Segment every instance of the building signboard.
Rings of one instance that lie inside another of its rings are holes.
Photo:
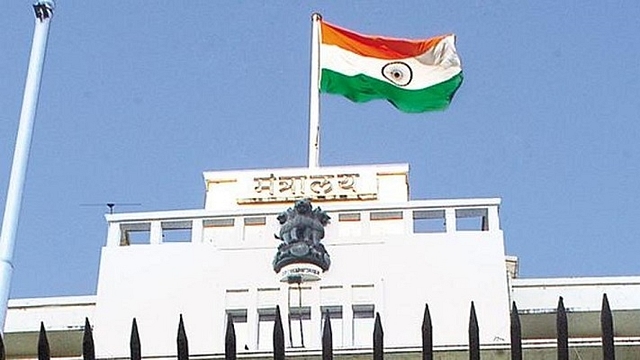
[[[242,204],[293,201],[304,198],[309,198],[317,201],[330,200],[373,200],[377,199],[376,182],[376,174],[372,172],[323,172],[321,173],[272,173],[251,178],[251,184],[246,184],[242,196],[237,199],[238,204]]]

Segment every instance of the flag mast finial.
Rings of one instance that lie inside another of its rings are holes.
[[[30,57],[27,74],[20,118],[7,194],[0,238],[0,331],[4,332],[4,328],[13,267],[13,257],[18,219],[20,210],[33,129],[40,87],[41,78],[45,55],[51,18],[55,7],[54,0],[39,0],[33,5],[35,16],[35,26]]]
[[[322,16],[318,13],[313,13],[311,17],[312,23],[311,58],[310,85],[309,118],[309,135],[308,168],[319,168],[320,126],[320,107],[319,103],[320,91],[319,81],[320,77],[320,67],[319,50],[321,38],[320,33],[320,23]]]

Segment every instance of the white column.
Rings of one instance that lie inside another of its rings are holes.
[[[0,239],[0,329],[3,330],[5,321],[13,267],[13,257],[18,220],[20,211],[35,117],[40,87],[41,77],[46,50],[50,22],[55,5],[52,0],[41,0],[34,5],[36,19],[29,65],[26,80],[20,119],[7,195]]]
[[[291,346],[290,339],[289,335],[291,330],[289,326],[289,315],[290,311],[289,306],[289,284],[281,281],[280,286],[280,290],[279,294],[280,298],[280,303],[279,301],[281,318],[284,334],[284,338],[285,348],[290,348]]]
[[[258,293],[256,287],[249,287],[249,300],[247,308],[248,345],[251,351],[256,351],[258,347],[258,328],[259,324],[258,313],[259,304]]]
[[[151,222],[150,227],[149,240],[150,244],[161,244],[163,240],[162,237],[162,226],[161,221],[155,221]]]
[[[492,232],[497,231],[500,229],[500,222],[499,215],[498,206],[490,206],[488,209],[488,231]]]
[[[445,211],[445,224],[446,232],[448,233],[452,233],[456,231],[456,220],[455,209],[453,208],[446,208]]]
[[[120,224],[118,223],[109,223],[108,228],[107,244],[105,245],[108,247],[117,247],[121,245],[122,234]]]
[[[413,209],[408,209],[410,210],[403,210],[402,213],[403,214],[404,230],[405,234],[411,234],[414,232],[414,228]]]
[[[311,333],[310,339],[305,338],[305,340],[308,344],[307,346],[313,349],[321,348],[322,332],[322,318],[320,288],[319,283],[311,283],[311,290],[309,295],[312,299],[306,299],[308,304],[311,308]]]
[[[192,221],[191,238],[191,242],[194,243],[202,243],[204,238],[203,235],[203,219],[194,219]]]
[[[343,307],[342,312],[343,310],[343,346],[348,347],[353,346],[353,312],[352,308],[353,302],[352,289],[350,284],[344,284],[342,291],[343,293],[343,299],[342,303]]]

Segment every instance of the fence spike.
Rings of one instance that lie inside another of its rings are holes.
[[[45,328],[43,322],[41,322],[40,327],[40,329],[38,341],[38,359],[41,360],[49,360],[50,358],[50,349]]]
[[[569,360],[568,337],[568,326],[566,310],[565,309],[562,296],[560,296],[558,301],[557,310],[556,322],[557,334],[557,360]]]
[[[432,324],[428,304],[425,304],[425,308],[423,317],[422,330],[422,356],[423,360],[433,360],[433,339]]]
[[[274,360],[285,360],[284,334],[282,322],[279,305],[276,308],[275,320],[274,324],[273,337],[273,354]]]
[[[331,326],[330,315],[329,309],[325,311],[324,320],[322,338],[322,360],[332,360],[333,358],[332,330]]]
[[[376,313],[373,336],[373,360],[383,360],[384,356],[384,334],[381,322],[380,315],[377,311]]]
[[[130,340],[130,360],[141,360],[141,346],[136,318],[134,317],[132,321],[131,333]]]
[[[512,306],[510,320],[511,351],[511,360],[522,360],[522,345],[521,328],[521,324],[517,307],[515,301],[513,301]]]
[[[182,314],[180,314],[178,331],[177,338],[177,360],[188,360],[189,358],[188,341],[185,330],[184,325]]]
[[[3,337],[2,333],[0,331],[0,360],[5,360],[6,358],[6,352]]]
[[[601,314],[601,322],[602,342],[603,360],[615,360],[614,333],[614,328],[613,319],[608,299],[607,294],[603,294]]]
[[[469,360],[480,360],[480,351],[479,332],[479,328],[475,308],[474,302],[472,300],[471,304],[469,326],[468,330],[469,334]]]
[[[233,318],[232,314],[227,314],[227,324],[225,338],[225,360],[236,360],[236,339]]]
[[[85,317],[85,321],[83,339],[82,345],[83,349],[83,360],[95,360],[95,350],[94,343],[91,326],[89,321],[87,317]]]

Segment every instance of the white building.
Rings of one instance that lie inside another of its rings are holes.
[[[234,319],[239,355],[260,358],[269,355],[276,304],[282,311],[289,354],[317,354],[320,347],[322,313],[331,313],[335,353],[356,354],[371,348],[374,314],[380,312],[385,334],[385,348],[390,352],[417,354],[421,345],[420,330],[424,308],[428,304],[433,324],[436,351],[456,351],[467,347],[470,302],[474,301],[483,348],[501,351],[509,348],[510,304],[515,300],[520,311],[526,349],[545,351],[555,344],[555,307],[561,295],[569,312],[569,327],[573,346],[590,351],[599,343],[599,312],[603,293],[607,293],[614,313],[617,346],[637,351],[640,329],[640,277],[565,279],[518,279],[516,258],[506,256],[499,214],[500,199],[409,200],[408,164],[205,172],[205,205],[203,209],[106,215],[108,226],[107,242],[102,251],[97,293],[91,296],[11,300],[5,332],[8,356],[34,358],[40,321],[45,323],[54,356],[79,357],[85,316],[93,323],[97,358],[128,358],[132,318],[137,319],[144,356],[174,357],[178,315],[183,314],[191,354],[212,357],[224,353],[224,332],[228,314]],[[309,198],[332,217],[322,241],[332,259],[329,271],[320,272],[318,280],[289,285],[271,264],[280,242],[274,236],[280,229],[277,215],[301,198]]]

